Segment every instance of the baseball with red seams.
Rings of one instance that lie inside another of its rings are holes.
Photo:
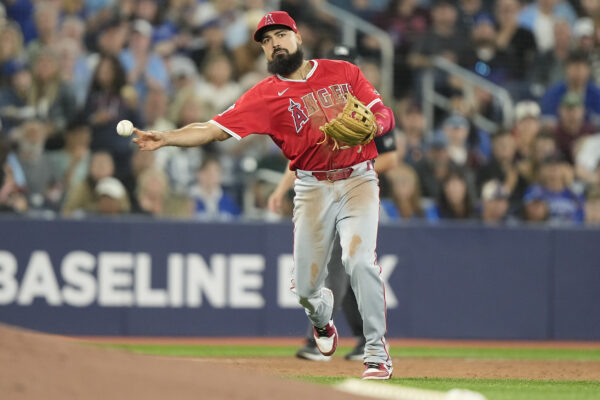
[[[117,124],[116,129],[117,133],[121,136],[125,137],[130,136],[133,132],[133,125],[131,121],[127,120],[122,120]]]

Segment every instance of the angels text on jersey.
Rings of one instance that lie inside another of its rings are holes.
[[[296,133],[299,133],[303,126],[308,121],[310,117],[321,109],[329,108],[337,104],[342,104],[346,102],[346,93],[350,93],[351,85],[347,83],[342,84],[336,84],[307,93],[300,98],[301,104],[290,99],[290,104],[288,110],[294,122]],[[304,105],[304,110],[301,106]]]

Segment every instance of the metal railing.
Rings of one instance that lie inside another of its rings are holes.
[[[422,84],[422,106],[427,125],[427,132],[432,132],[432,125],[434,114],[434,109],[436,106],[448,111],[451,109],[449,98],[437,92],[435,88],[435,74],[436,70],[440,70],[450,75],[456,76],[464,82],[467,96],[473,96],[473,90],[476,88],[482,89],[498,100],[502,110],[502,123],[500,124],[487,118],[479,113],[475,113],[471,118],[472,122],[478,127],[489,132],[494,132],[499,129],[508,127],[512,125],[514,119],[513,104],[512,97],[506,89],[493,83],[470,71],[440,56],[432,57],[432,64],[424,73]]]

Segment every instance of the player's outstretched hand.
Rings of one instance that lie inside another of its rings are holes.
[[[274,192],[272,192],[268,199],[268,209],[272,212],[278,214],[282,213],[281,212],[281,207],[283,202],[284,194],[279,193],[276,189]]]
[[[144,131],[134,127],[133,134],[138,137],[132,140],[137,144],[141,150],[152,151],[164,146],[166,144],[165,140],[164,133],[155,131]]]

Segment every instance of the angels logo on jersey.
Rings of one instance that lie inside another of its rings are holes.
[[[300,103],[295,103],[290,97],[290,105],[288,109],[291,113],[294,122],[295,128],[297,133],[299,133],[303,126],[308,120],[308,116],[306,114],[302,109]]]

